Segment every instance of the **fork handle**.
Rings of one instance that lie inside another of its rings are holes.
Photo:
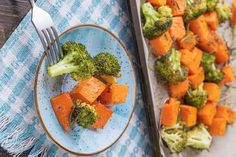
[[[32,8],[34,7],[35,3],[35,1],[33,0],[29,0],[30,3]]]

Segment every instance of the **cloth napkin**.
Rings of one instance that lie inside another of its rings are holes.
[[[29,151],[29,156],[72,156],[55,145],[47,136],[41,126],[35,110],[33,91],[35,71],[40,58],[43,52],[43,48],[36,32],[31,22],[31,13],[29,12],[13,33],[0,51],[0,139],[1,146],[13,155],[18,155],[27,150]],[[134,40],[131,31],[131,23],[128,15],[127,0],[41,0],[37,0],[37,4],[51,15],[59,33],[77,24],[87,23],[99,25],[108,29],[118,36],[120,40],[124,43],[131,57],[133,62],[137,69],[136,62],[136,57],[137,53],[135,49]],[[136,70],[137,80],[137,95],[136,106],[132,118],[128,127],[122,137],[109,149],[96,156],[117,156],[121,157],[132,156],[152,156],[152,147],[149,140],[147,123],[144,108],[140,87],[139,73]]]

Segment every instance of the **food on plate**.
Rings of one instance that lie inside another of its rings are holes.
[[[232,17],[232,13],[230,8],[225,4],[218,3],[216,7],[216,10],[219,21],[221,23],[231,19]]]
[[[63,59],[57,63],[48,67],[48,75],[52,77],[59,76],[65,74],[71,74],[72,78],[76,81],[78,81],[74,88],[67,92],[63,93],[51,98],[51,104],[58,120],[61,126],[65,131],[69,131],[70,128],[77,124],[85,128],[89,128],[100,129],[104,128],[111,118],[114,111],[108,106],[113,106],[117,104],[125,103],[128,92],[128,86],[121,84],[116,83],[116,78],[121,77],[121,73],[120,66],[118,59],[112,54],[105,52],[100,53],[93,57],[88,53],[84,45],[71,41],[67,41],[62,47],[64,55]]]
[[[232,7],[229,7],[221,1],[217,0],[167,0],[165,4],[157,5],[147,2],[143,3],[141,9],[143,21],[142,26],[144,36],[150,42],[146,42],[152,47],[156,61],[154,65],[157,72],[164,80],[163,86],[166,85],[169,96],[168,100],[162,105],[160,113],[160,135],[162,140],[169,149],[171,153],[180,153],[185,147],[189,147],[197,149],[209,149],[212,142],[213,136],[222,136],[226,133],[227,124],[233,124],[236,118],[236,113],[221,97],[221,92],[225,91],[221,88],[225,85],[227,90],[234,80],[234,69],[230,62],[230,56],[232,49],[228,47],[229,45],[217,31],[220,26],[226,27],[229,24],[225,22],[231,20],[232,32],[236,32],[236,1],[234,0]],[[160,17],[165,17],[162,23],[169,24],[163,29],[157,29],[160,24]],[[158,12],[165,7],[168,12],[165,16],[158,15]],[[152,16],[154,14],[157,16]]]
[[[97,75],[99,76],[103,76],[105,75],[117,77],[120,76],[120,66],[118,60],[113,54],[107,53],[100,53],[94,57],[94,61],[97,68]]]
[[[72,90],[70,93],[71,97],[74,99],[79,99],[87,103],[92,104],[101,94],[106,88],[106,85],[102,82],[96,78],[94,77],[92,77],[86,80],[83,80],[79,82],[78,83]]]
[[[150,40],[150,44],[153,48],[154,49],[153,54],[156,56],[162,56],[167,54],[171,47],[173,42],[171,37],[169,31],[168,31],[163,34],[159,36],[154,39]]]
[[[160,116],[160,123],[163,125],[168,126],[172,126],[176,124],[177,122],[179,109],[180,103],[177,99],[171,98],[170,99],[166,101],[162,108]]]
[[[192,106],[186,105],[180,105],[180,116],[183,120],[186,126],[189,127],[196,125],[197,119],[197,108]]]
[[[52,98],[51,99],[51,103],[54,111],[60,124],[65,131],[68,131],[70,127],[70,115],[72,110],[73,104],[72,100],[69,94],[70,93],[63,93],[61,94],[56,96]]]
[[[184,20],[187,21],[194,19],[205,13],[207,10],[207,5],[206,0],[186,0],[186,4],[187,4],[184,15],[183,16]]]
[[[192,130],[187,131],[187,141],[186,146],[187,146],[198,149],[209,149],[212,142],[212,137],[208,131],[206,126],[203,124],[201,123],[197,125],[191,129]]]
[[[156,66],[155,64],[157,70],[161,75],[162,77],[168,81],[173,83],[175,82],[179,82],[183,81],[187,78],[188,72],[187,67],[186,69],[183,65],[182,66],[180,62],[181,58],[181,55],[179,51],[175,49],[171,49],[169,54],[163,57],[157,59],[156,64]]]
[[[171,26],[172,22],[172,18],[171,9],[167,6],[163,6],[159,7],[156,11],[155,8],[150,4],[152,3],[144,3],[141,8],[143,16],[144,21],[143,30],[144,36],[149,39],[153,39],[167,31],[170,26]]]
[[[89,54],[86,49],[84,45],[70,41],[68,42],[66,42],[62,47],[64,55],[63,59],[62,59],[57,63],[48,67],[48,72],[49,76],[54,77],[65,74],[71,73],[73,74],[72,76],[77,80],[86,79],[94,75],[96,68],[93,59]]]
[[[206,102],[208,97],[207,91],[204,89],[203,88],[203,83],[201,83],[198,87],[194,89],[190,88],[188,90],[185,96],[184,97],[184,101],[185,103],[196,107],[196,108],[200,108],[205,105]]]
[[[94,128],[103,128],[106,124],[112,115],[113,111],[113,110],[109,108],[98,102],[95,102],[91,105],[95,108],[97,115],[97,117],[95,123],[91,126]]]
[[[81,101],[82,100],[77,99],[75,102],[75,103],[71,117],[71,122],[72,124],[76,122],[83,127],[87,128],[88,127],[94,124],[97,118],[97,113],[94,107],[91,105]]]
[[[98,99],[101,100],[99,101],[106,105],[112,106],[116,104],[123,103],[126,101],[126,98],[128,94],[128,86],[121,84],[120,84],[114,83],[116,84],[108,85],[106,88],[101,94]]]
[[[207,53],[203,53],[203,57],[201,61],[201,65],[203,66],[205,74],[205,81],[217,83],[221,82],[224,76],[224,74],[220,69],[216,68],[215,63],[215,56],[211,54]]]

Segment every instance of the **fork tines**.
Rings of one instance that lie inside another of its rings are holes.
[[[49,65],[52,65],[58,63],[60,59],[61,58],[63,57],[63,53],[61,48],[58,35],[56,29],[52,26],[49,28],[43,29],[42,32],[44,36],[40,36],[40,38],[42,42],[44,48],[46,52],[48,59]]]

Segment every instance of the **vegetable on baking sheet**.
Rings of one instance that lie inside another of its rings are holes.
[[[163,57],[157,59],[156,62],[156,70],[160,73],[163,78],[172,83],[184,81],[187,77],[188,73],[188,71],[185,67],[180,64],[181,55],[179,51],[174,49],[172,49],[170,53],[167,55]]]
[[[182,82],[172,83],[169,84],[169,93],[170,97],[175,98],[182,98],[186,93],[189,87],[189,81],[187,78],[186,80]]]
[[[170,99],[166,101],[162,107],[160,117],[160,123],[163,125],[168,126],[172,126],[176,124],[177,122],[178,115],[180,103],[177,99],[171,98]]]
[[[167,0],[167,5],[171,8],[172,12],[172,15],[175,16],[182,16],[184,13],[186,6],[186,1],[184,0]]]
[[[195,47],[196,43],[197,45],[197,40],[196,35],[194,35],[192,31],[187,31],[185,37],[184,36],[181,40],[177,40],[178,44],[180,48],[190,50]]]
[[[222,85],[232,82],[234,79],[234,74],[233,67],[231,66],[223,66],[225,67],[221,67],[223,68],[221,69],[224,74],[224,76],[220,83]]]
[[[180,18],[179,16],[177,17],[173,17],[172,23],[169,29],[170,34],[172,38],[179,40],[183,38],[186,34],[185,28],[184,24],[183,19],[180,15]]]
[[[196,125],[197,121],[197,108],[189,105],[180,105],[180,116],[183,120],[184,121],[186,126],[189,127]]]
[[[162,34],[166,32],[171,25],[172,23],[172,18],[171,9],[167,6],[162,6],[155,10],[151,4],[152,3],[145,2],[147,3],[142,4],[141,8],[143,19],[143,32],[144,36],[150,40],[151,39],[153,39]]]
[[[185,96],[184,97],[184,101],[185,103],[193,106],[197,108],[200,108],[205,105],[205,104],[207,100],[207,94],[206,90],[203,89],[203,83],[201,83],[197,88],[193,89],[190,88],[187,92]]]
[[[149,2],[154,6],[162,6],[166,4],[166,0],[147,0],[147,2]]]
[[[211,30],[216,31],[218,27],[219,23],[217,16],[217,14],[214,10],[213,12],[209,12],[204,14],[205,20],[207,24]]]
[[[192,20],[197,18],[203,14],[207,11],[207,5],[206,0],[186,0],[187,5],[185,11],[185,13],[183,17],[185,21],[187,21]]]
[[[226,124],[227,124],[225,119],[223,118],[215,118],[212,120],[212,124],[209,126],[209,130],[211,134],[211,135],[216,136],[223,136],[225,134],[226,128]]]
[[[205,78],[204,71],[202,67],[200,67],[198,72],[194,73],[196,74],[189,75],[188,79],[189,79],[191,87],[195,89],[196,88],[203,82]]]
[[[163,34],[157,37],[156,38],[149,41],[150,44],[154,50],[153,53],[156,56],[166,56],[164,55],[168,54],[169,51],[171,47],[173,42],[171,37],[169,31],[168,31]]]
[[[197,117],[198,121],[199,121],[208,126],[212,124],[213,119],[216,113],[216,106],[210,103],[206,103],[208,104],[205,104],[202,108],[198,110]]]
[[[204,90],[205,90],[207,91],[208,99],[209,102],[213,102],[215,103],[219,101],[221,94],[221,90],[220,88],[217,84],[213,83],[207,82],[205,83],[204,84]]]
[[[212,137],[208,131],[206,126],[203,124],[201,123],[199,124],[193,128],[191,130],[187,131],[187,141],[186,146],[189,146],[193,148],[200,149],[209,149],[212,142]]]
[[[179,153],[185,148],[187,140],[187,135],[185,131],[184,132],[184,127],[182,123],[177,123],[176,125],[170,126],[162,126],[162,127],[160,131],[160,135],[163,140],[167,145],[171,153]]]

